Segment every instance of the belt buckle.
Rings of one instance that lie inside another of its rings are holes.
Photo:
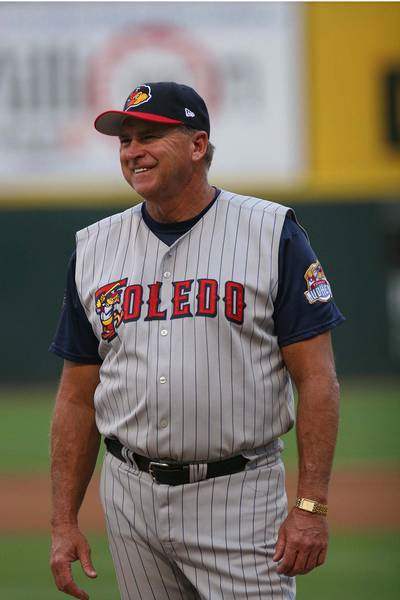
[[[153,467],[155,467],[163,469],[163,468],[167,470],[171,465],[169,463],[153,461],[150,461],[149,466],[149,473],[152,477],[153,481],[158,482],[156,474],[153,470]]]
[[[157,475],[161,472],[174,474],[176,478],[178,474],[181,475],[187,471],[189,471],[189,464],[170,463],[151,461],[149,464],[149,473],[154,481],[157,483],[166,483],[169,485],[180,485],[183,483],[187,483],[187,481],[177,481],[175,478],[175,481],[160,481]]]

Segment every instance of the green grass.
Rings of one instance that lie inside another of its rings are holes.
[[[61,594],[57,589],[53,581],[49,566],[49,551],[50,543],[49,538],[42,536],[6,536],[2,535],[0,541],[0,558],[1,562],[0,597],[9,600],[53,600],[71,597]],[[98,574],[97,579],[92,580],[83,575],[80,566],[76,562],[73,566],[74,577],[78,584],[89,593],[91,598],[98,600],[118,600],[119,596],[112,563],[105,537],[96,535],[88,537],[92,550],[92,558]]]
[[[335,467],[373,467],[374,463],[381,468],[382,466],[399,468],[400,462],[400,437],[398,431],[398,424],[400,420],[400,381],[371,380],[363,383],[350,381],[342,383],[339,433],[335,457]],[[288,467],[296,464],[296,448],[295,433],[294,429],[284,437],[285,447],[284,458]]]
[[[362,535],[334,536],[331,541],[327,564],[306,576],[297,578],[298,590],[298,600],[362,600],[392,600],[398,597],[400,586],[400,545],[398,535]]]
[[[15,471],[43,471],[48,469],[49,428],[52,408],[52,391],[48,389],[41,391],[10,390],[0,391],[0,471],[6,472]]]
[[[366,535],[336,536],[332,538],[327,564],[308,575],[297,579],[298,591],[297,600],[369,600],[392,600],[397,597],[400,585],[400,572],[399,541],[397,535]],[[0,556],[2,568],[0,583],[0,597],[9,600],[55,600],[63,597],[54,586],[48,565],[49,540],[44,537],[10,536],[2,536],[0,542]],[[111,559],[104,536],[90,536],[89,540],[92,547],[92,558],[99,575],[96,580],[89,580],[82,574],[79,565],[74,565],[74,573],[78,584],[89,592],[91,598],[95,600],[119,600]]]
[[[0,473],[37,473],[49,471],[49,432],[56,389],[48,388],[30,390],[20,389],[0,389]]]
[[[383,464],[389,467],[398,466],[400,461],[400,437],[398,433],[398,424],[400,420],[400,381],[373,381],[365,383],[343,382],[342,387],[341,420],[339,437],[336,455],[336,466],[368,466],[372,463]],[[48,470],[49,427],[54,399],[55,389],[47,389],[42,390],[6,389],[0,390],[0,472],[6,473],[15,472],[42,472]],[[286,448],[284,455],[286,463],[291,467],[296,461],[295,437],[293,431],[284,437]]]

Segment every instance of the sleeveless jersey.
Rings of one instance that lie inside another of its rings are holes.
[[[278,281],[278,254],[281,231],[288,208],[265,200],[242,196],[222,190],[214,204],[194,226],[169,247],[146,226],[141,213],[141,204],[91,225],[77,233],[76,285],[81,302],[99,343],[99,354],[103,360],[95,400],[97,426],[104,436],[118,438],[123,445],[139,453],[154,458],[182,461],[203,461],[216,460],[248,450],[261,449],[293,427],[294,417],[292,385],[274,333],[273,313]]]

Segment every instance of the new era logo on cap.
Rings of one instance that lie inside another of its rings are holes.
[[[109,110],[99,115],[95,121],[95,127],[98,131],[107,135],[116,136],[120,135],[123,123],[129,117],[149,121],[167,124],[185,125],[193,129],[205,131],[210,135],[210,125],[208,111],[204,101],[194,89],[186,85],[173,82],[159,82],[155,83],[145,83],[138,86],[133,90],[126,101],[122,110]]]

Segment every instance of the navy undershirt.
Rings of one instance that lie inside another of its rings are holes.
[[[273,316],[278,343],[281,347],[313,337],[333,328],[344,320],[334,301],[309,303],[303,294],[307,289],[304,277],[306,270],[317,258],[304,231],[293,219],[289,212],[285,220],[280,239],[278,265],[278,287]],[[99,341],[95,335],[78,296],[75,280],[76,253],[74,251],[69,262],[66,287],[62,309],[56,333],[49,350],[61,357],[74,362],[92,364],[103,362],[98,353]],[[151,218],[143,202],[142,209],[143,220],[152,232],[167,245],[171,245],[197,222],[208,211],[219,195],[218,189],[215,198],[200,214],[188,221],[173,223],[159,223]]]

